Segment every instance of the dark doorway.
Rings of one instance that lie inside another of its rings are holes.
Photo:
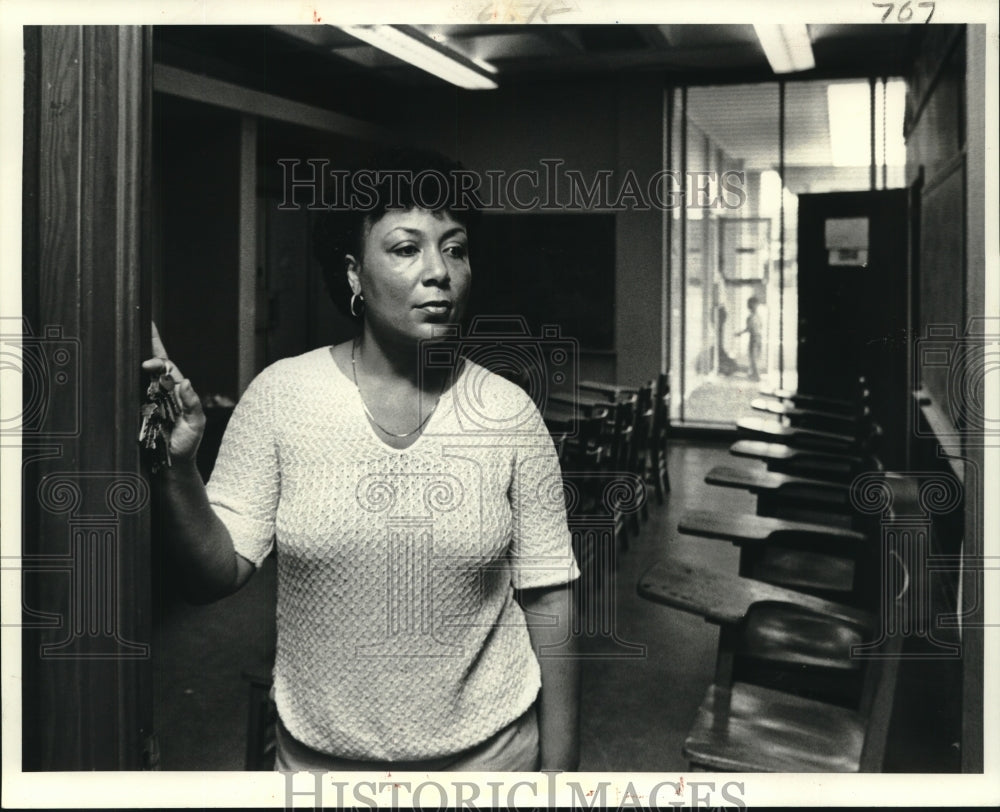
[[[906,189],[802,195],[799,199],[798,241],[799,251],[799,389],[835,397],[848,397],[854,390],[858,376],[866,377],[874,416],[886,432],[881,456],[888,466],[902,466],[906,401],[907,252],[908,248],[907,193]]]

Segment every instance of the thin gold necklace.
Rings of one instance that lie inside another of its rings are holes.
[[[441,395],[439,394],[434,406],[427,415],[416,428],[408,432],[400,434],[390,431],[382,426],[374,417],[367,405],[359,384],[356,371],[356,360],[355,353],[357,346],[357,340],[352,341],[352,353],[351,358],[353,379],[361,401],[365,413],[374,425],[384,433],[392,437],[401,439],[409,437],[418,432],[424,427],[437,408]]]

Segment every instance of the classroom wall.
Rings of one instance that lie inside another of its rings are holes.
[[[969,313],[966,305],[967,279],[965,220],[966,166],[965,34],[962,26],[930,26],[924,34],[920,52],[907,79],[906,141],[907,145],[907,183],[917,183],[913,223],[918,232],[914,270],[913,328],[916,339],[927,335],[927,325],[949,325],[959,337],[964,331]],[[941,366],[923,365],[916,361],[914,387],[921,385],[929,392],[940,414],[958,428],[960,421],[950,381],[955,365]],[[914,352],[920,353],[919,343],[913,345]]]
[[[918,233],[914,279],[915,339],[924,335],[928,324],[952,325],[956,338],[939,344],[952,350],[951,363],[935,369],[916,363],[914,386],[921,385],[930,393],[930,404],[916,424],[928,437],[916,443],[915,468],[936,463],[940,445],[948,450],[965,487],[964,520],[961,524],[961,553],[973,560],[983,553],[982,513],[984,498],[982,434],[979,430],[984,390],[982,333],[996,333],[996,322],[974,325],[968,337],[969,320],[984,316],[985,252],[985,63],[986,45],[985,26],[927,26],[908,83],[907,114],[907,179],[918,182],[914,201]],[[983,640],[982,571],[965,566],[961,574],[963,623],[962,636],[962,770],[969,773],[983,770]],[[919,341],[914,344],[919,362]]]
[[[564,169],[578,169],[589,183],[598,170],[612,170],[611,189],[616,189],[624,171],[631,168],[642,183],[662,167],[663,109],[663,82],[658,76],[624,79],[611,78],[573,82],[549,82],[476,93],[454,94],[434,104],[421,97],[408,117],[414,140],[458,157],[468,168],[476,171],[499,170],[509,173],[521,168],[542,170],[541,158],[564,160]],[[635,385],[661,372],[661,347],[664,313],[661,291],[662,267],[662,211],[619,211],[616,220],[616,267],[608,270],[615,275],[615,346],[611,352],[582,351],[581,376]],[[569,196],[566,183],[557,186],[561,200]]]
[[[966,53],[966,91],[971,103],[968,110],[966,151],[968,160],[966,201],[966,312],[972,314],[985,313],[985,209],[986,119],[984,105],[987,89],[985,65],[987,45],[985,26],[971,26],[967,34]],[[978,630],[966,636],[964,654],[963,724],[963,771],[980,773],[984,765],[983,742],[983,694],[984,648],[982,633]],[[981,522],[981,500],[967,500],[965,507],[966,538],[971,542],[964,548],[970,556],[983,553],[983,528]],[[985,465],[983,445],[966,439],[965,455],[968,460],[966,482],[984,496],[985,484],[980,477]],[[982,606],[978,600],[983,584],[983,572],[967,568],[963,573],[963,595],[976,596],[967,602],[976,606],[970,617],[971,623],[982,622]],[[980,377],[972,394],[983,404],[985,386],[984,379]],[[997,321],[994,317],[992,324],[983,325],[985,333],[997,335]]]

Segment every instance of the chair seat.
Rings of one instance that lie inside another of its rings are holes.
[[[746,619],[738,650],[740,655],[777,663],[799,666],[828,669],[851,673],[860,671],[861,660],[851,657],[851,648],[864,642],[863,631],[859,626],[788,604],[773,603],[760,603],[751,607]]]
[[[759,550],[759,556],[753,563],[747,575],[752,578],[808,591],[835,592],[851,592],[854,588],[855,565],[851,559],[819,553],[771,546]]]
[[[715,685],[710,686],[683,747],[684,754],[692,764],[712,770],[746,772],[858,772],[865,733],[864,722],[858,713],[847,709],[749,684],[737,682],[728,690]]]

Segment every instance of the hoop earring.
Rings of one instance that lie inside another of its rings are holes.
[[[356,303],[359,299],[363,308],[364,304],[364,296],[359,292],[353,294],[350,303],[350,313],[356,318],[361,318],[362,313],[356,312]]]

